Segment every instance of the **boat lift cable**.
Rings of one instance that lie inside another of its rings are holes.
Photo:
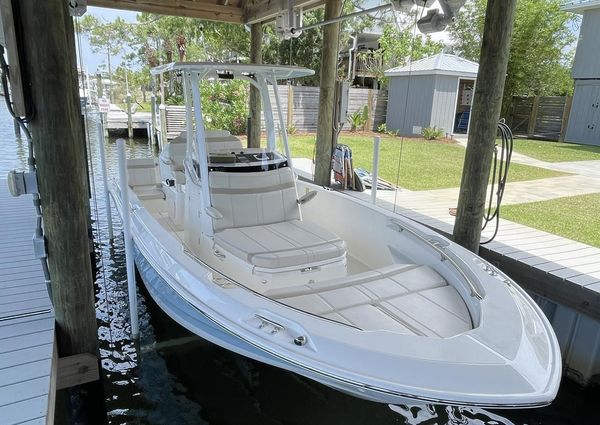
[[[12,106],[9,84],[9,76],[10,70],[4,55],[5,51],[4,47],[0,45],[0,59],[1,77],[5,100],[7,107],[9,113],[18,124],[25,135],[28,145],[28,157],[27,161],[29,173],[35,174],[36,170],[32,136],[30,131],[26,124],[33,118],[33,111],[29,110],[30,103],[26,101],[26,117],[17,116]],[[32,193],[33,199],[33,203],[36,213],[36,224],[34,238],[34,252],[36,257],[40,259],[45,283],[50,300],[52,301],[52,290],[45,246],[45,241],[43,227],[43,218],[39,193]],[[43,249],[38,248],[43,247]]]
[[[491,237],[480,244],[483,245],[491,242],[497,235],[499,229],[500,211],[505,189],[513,151],[513,135],[511,130],[503,118],[498,124],[498,129],[501,139],[501,146],[495,145],[494,150],[492,176],[488,199],[488,204],[483,219],[482,231],[485,230],[488,224],[495,221],[495,228]]]
[[[415,12],[415,19],[410,47],[408,79],[407,84],[407,93],[404,104],[403,113],[403,122],[401,128],[405,128],[409,101],[408,97],[412,80],[412,69],[414,53],[415,43],[417,35],[417,22],[421,19],[425,9],[421,9],[421,15]],[[394,212],[396,212],[397,204],[397,199],[400,186],[400,174],[404,143],[404,135],[401,138],[400,148],[397,165],[397,172],[395,184],[396,188],[394,195]],[[394,21],[399,32],[402,31],[394,11]]]

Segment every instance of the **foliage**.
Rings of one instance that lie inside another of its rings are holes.
[[[293,124],[287,127],[287,133],[290,135],[296,134],[298,130],[297,131],[297,126],[296,128]]]
[[[516,139],[514,142],[514,150],[520,153],[543,161],[554,162],[580,161],[589,160],[600,160],[600,146],[576,145],[578,144],[534,140]]]
[[[367,106],[363,106],[365,107],[356,111],[348,117],[349,121],[351,125],[351,131],[354,132],[358,129],[362,129],[368,121],[368,110]]]
[[[248,115],[248,107],[249,87],[247,83],[237,80],[233,80],[225,82],[214,82],[205,80],[201,82],[201,88],[203,113],[205,124],[208,129],[226,129],[235,135],[244,134],[246,129],[246,119]]]
[[[100,52],[106,54],[107,58],[107,68],[109,77],[112,81],[112,57],[122,52],[125,45],[130,41],[129,32],[129,24],[119,16],[113,22],[101,22],[96,16],[87,13],[79,22],[82,33],[88,38],[90,45],[92,51],[96,53]],[[111,93],[109,93],[109,99],[113,97],[113,91],[111,86]]]
[[[387,133],[387,124],[385,123],[381,123],[377,128],[377,132],[382,133]]]
[[[406,65],[410,60],[415,61],[441,52],[444,45],[440,42],[433,41],[429,35],[425,36],[417,32],[416,35],[411,28],[413,23],[409,16],[406,20],[395,22],[386,22],[383,26],[383,33],[379,40],[380,48],[374,53],[376,58],[380,58],[383,65],[381,69],[376,72],[379,79],[383,80],[385,69]]]
[[[435,141],[426,142],[421,139],[412,139],[406,138],[402,141],[395,137],[382,137],[380,146],[379,175],[384,179],[391,182],[397,182],[398,164],[400,163],[399,185],[410,190],[426,190],[456,187],[460,186],[465,150],[461,145],[443,143]],[[342,133],[338,142],[350,146],[353,151],[353,166],[368,169],[372,168],[373,141],[371,136],[363,136],[355,134]],[[528,166],[512,162],[510,170],[510,181],[523,181],[567,175],[556,171]],[[291,149],[293,157],[313,158],[315,141],[312,135],[298,135],[290,137]],[[402,157],[399,163],[401,142],[402,144]]]
[[[600,248],[600,210],[600,194],[592,194],[568,197],[564,197],[546,201],[504,206],[502,210],[502,217],[534,228],[581,242]]]
[[[435,126],[431,127],[427,127],[422,129],[422,136],[427,140],[435,140],[443,136],[444,134],[444,130]]]
[[[573,53],[568,47],[576,40],[570,29],[576,19],[576,14],[560,11],[561,0],[518,0],[503,101],[503,115],[507,114],[512,96],[555,95],[566,95],[572,93],[573,85],[569,72]],[[469,60],[478,61],[480,52],[487,0],[473,0],[468,2],[459,14],[455,23],[449,29],[455,53]]]

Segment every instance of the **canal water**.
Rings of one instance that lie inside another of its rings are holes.
[[[600,391],[584,390],[569,381],[563,381],[557,400],[550,407],[528,410],[488,411],[477,408],[461,408],[439,405],[390,407],[348,396],[297,375],[239,356],[212,344],[190,333],[169,318],[151,299],[138,277],[138,291],[140,326],[140,342],[134,342],[129,336],[130,330],[125,277],[124,250],[120,223],[113,209],[115,241],[109,242],[102,188],[98,146],[94,121],[88,123],[90,139],[89,149],[95,245],[99,257],[95,284],[96,306],[108,419],[110,424],[148,424],[299,425],[410,424],[418,425],[475,424],[479,425],[524,424],[561,424],[584,425],[600,424]],[[1,98],[0,101],[0,176],[4,176],[10,169],[24,167],[27,156],[27,142],[15,138],[11,119]],[[140,158],[154,155],[145,138],[128,141],[128,156]],[[109,139],[106,152],[109,174],[116,175],[116,146],[114,137]],[[49,140],[44,143],[51,150],[53,141]]]

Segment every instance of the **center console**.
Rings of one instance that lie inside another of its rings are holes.
[[[277,152],[258,148],[250,148],[239,151],[209,153],[208,164],[209,171],[232,172],[256,172],[272,170],[288,166],[287,160],[284,156]]]

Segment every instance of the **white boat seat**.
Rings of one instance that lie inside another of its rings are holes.
[[[223,249],[254,266],[267,269],[273,269],[308,266],[316,264],[324,264],[344,260],[346,251],[345,242],[329,231],[315,224],[297,220],[255,226],[225,229],[214,234],[215,246]]]
[[[305,222],[301,220],[293,172],[289,167],[269,171],[245,173],[211,172],[209,177],[212,205],[222,217],[213,219],[215,249],[221,248],[256,267],[271,269],[277,269],[291,267],[307,267],[345,260],[346,244],[335,234],[315,224]]]
[[[235,173],[227,172],[210,172],[209,178],[212,206],[222,214],[223,218],[212,221],[215,232],[231,228],[256,226],[300,219],[300,211],[298,203],[293,171],[288,167],[264,172]]]
[[[285,304],[304,311],[366,330],[385,330],[430,337],[450,337],[472,329],[471,317],[464,301],[455,288],[451,286],[436,272],[428,266],[402,264],[392,266],[326,282],[319,282],[287,288],[268,291],[263,294]]]

